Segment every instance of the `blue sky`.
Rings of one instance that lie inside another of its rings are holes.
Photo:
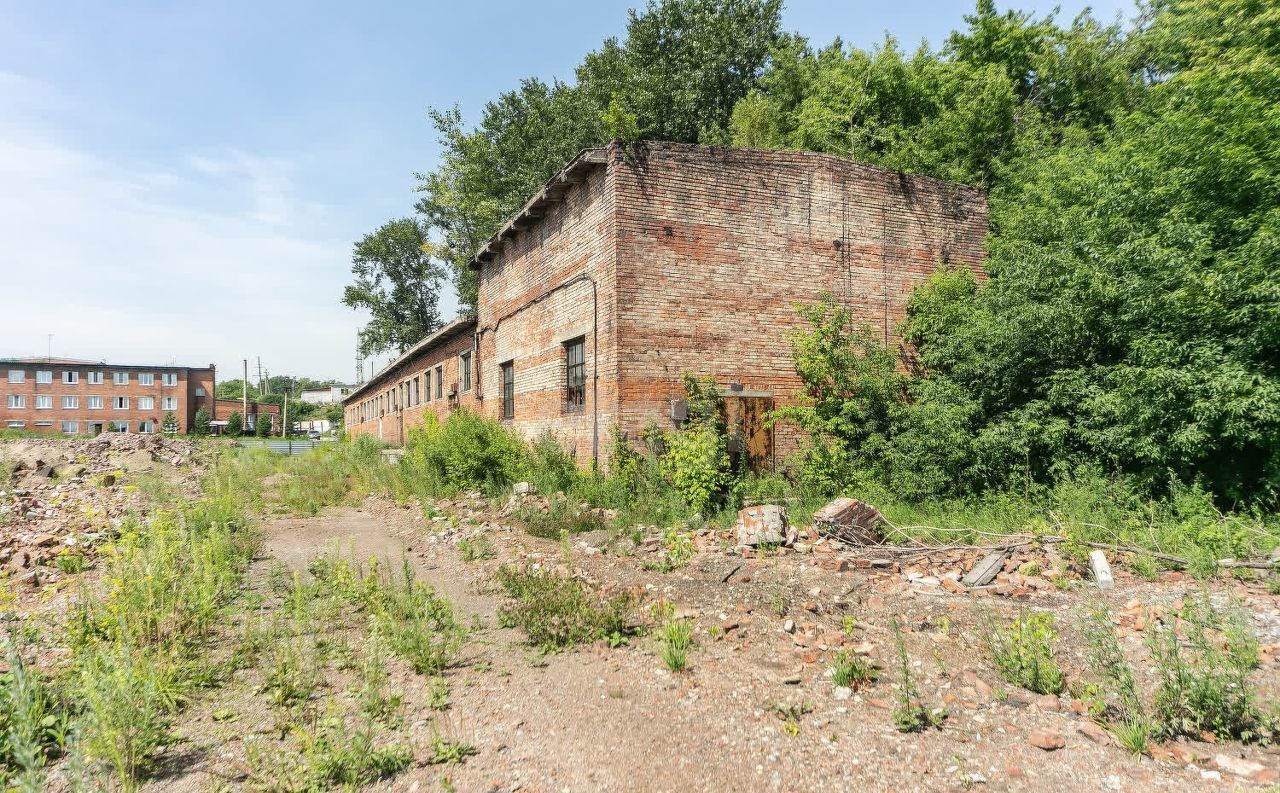
[[[408,214],[414,202],[412,173],[431,169],[439,152],[425,111],[458,103],[471,121],[487,101],[525,76],[572,78],[573,67],[606,37],[623,33],[629,1],[509,3],[421,2],[59,2],[55,0],[0,0],[0,355],[43,355],[51,332],[55,355],[147,362],[217,363],[222,379],[238,376],[240,359],[260,357],[270,372],[345,379],[354,377],[354,338],[363,317],[339,304],[353,241],[389,218]],[[783,25],[823,44],[835,36],[868,47],[890,31],[907,46],[926,39],[937,46],[973,4],[940,0],[826,2],[790,0]],[[1133,15],[1129,0],[1091,3],[1100,19]],[[1017,7],[1046,14],[1055,3],[1029,0]],[[1061,13],[1071,17],[1086,5],[1066,2]],[[446,317],[455,309],[452,295],[444,300]]]

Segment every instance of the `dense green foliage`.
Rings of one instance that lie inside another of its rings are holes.
[[[439,166],[419,176],[421,197],[417,209],[448,252],[462,304],[475,308],[475,275],[464,266],[480,245],[544,183],[582,149],[602,145],[614,138],[725,142],[732,108],[755,84],[773,48],[781,39],[780,0],[652,0],[644,10],[630,12],[624,39],[608,39],[578,66],[574,84],[529,78],[485,106],[479,125],[467,130],[458,109],[434,110],[431,115],[444,149]]]
[[[419,217],[451,263],[464,304],[475,301],[473,273],[460,266],[531,193],[579,150],[612,139],[660,139],[813,150],[985,187],[990,196],[989,280],[946,267],[912,297],[902,336],[914,346],[912,377],[904,376],[898,349],[885,349],[835,303],[800,308],[813,332],[796,340],[797,363],[812,400],[779,416],[811,430],[814,441],[796,472],[807,495],[853,489],[934,512],[974,511],[974,498],[989,499],[980,513],[1006,511],[1003,494],[1019,494],[1023,519],[1070,500],[1082,517],[1104,507],[1079,499],[1086,482],[1123,502],[1114,508],[1125,526],[1154,509],[1178,525],[1199,522],[1206,544],[1226,551],[1218,508],[1272,512],[1280,464],[1280,288],[1273,266],[1280,241],[1280,9],[1264,0],[1157,0],[1140,6],[1132,24],[1105,24],[1086,14],[1069,21],[998,8],[982,0],[940,49],[905,50],[891,37],[865,51],[836,39],[823,47],[783,30],[779,4],[770,0],[655,0],[628,18],[625,36],[605,42],[579,65],[573,82],[526,80],[485,107],[480,123],[469,129],[456,108],[432,114],[445,149],[438,167],[420,176]],[[645,484],[673,479],[654,445],[650,455],[622,459],[629,501],[666,515],[706,498],[691,488],[677,501]],[[739,479],[726,488],[709,467],[703,493],[778,495],[778,481]],[[690,461],[717,456],[682,436]]]
[[[358,349],[362,355],[386,352],[400,353],[439,327],[438,296],[444,272],[435,258],[435,250],[422,223],[412,217],[387,222],[355,243],[352,260],[353,283],[345,287],[342,301],[350,308],[367,310],[371,317],[358,334]]]
[[[243,420],[239,411],[232,411],[228,416],[225,430],[225,434],[231,437],[239,437],[243,432]]]

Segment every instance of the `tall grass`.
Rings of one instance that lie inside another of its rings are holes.
[[[220,458],[204,481],[205,495],[200,501],[154,513],[144,522],[127,523],[113,542],[102,549],[102,586],[82,586],[67,623],[67,635],[72,654],[71,674],[81,707],[75,725],[77,747],[90,774],[109,772],[124,791],[136,789],[148,771],[155,749],[167,742],[170,720],[193,688],[209,681],[210,671],[200,658],[224,610],[238,594],[243,574],[259,542],[245,516],[259,496],[257,481],[263,465],[253,456]]]

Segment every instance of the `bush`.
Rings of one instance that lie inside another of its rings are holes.
[[[705,515],[719,495],[729,483],[729,460],[723,436],[708,424],[695,424],[685,429],[669,433],[665,438],[666,452],[660,459],[660,468],[691,510]]]
[[[254,430],[255,437],[263,438],[268,437],[271,433],[271,415],[263,411],[259,411],[256,416]]]
[[[231,437],[239,437],[243,432],[243,420],[241,414],[237,411],[233,411],[228,417],[225,429],[225,434]]]
[[[451,492],[474,488],[495,493],[528,476],[530,469],[530,452],[520,437],[497,421],[479,416],[465,409],[460,409],[451,414],[443,423],[436,421],[433,414],[426,414],[425,426],[410,431],[404,463],[412,474],[423,477],[429,483]]]
[[[1056,634],[1052,626],[1052,617],[1043,611],[1030,614],[1024,614],[1005,628],[993,625],[987,627],[986,643],[1000,674],[1006,681],[1040,694],[1059,694],[1065,689],[1065,680],[1060,669],[1054,660],[1052,647]]]
[[[617,641],[627,634],[627,620],[633,605],[630,597],[623,595],[603,600],[590,593],[578,579],[550,572],[504,566],[497,571],[497,581],[512,602],[503,608],[500,615],[505,625],[522,629],[533,644],[547,651],[554,651],[602,639]]]

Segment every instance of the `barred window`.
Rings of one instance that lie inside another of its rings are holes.
[[[585,342],[583,336],[565,343],[566,379],[566,388],[565,409],[569,411],[580,411],[584,406],[586,377],[585,372]]]
[[[443,366],[441,365],[436,367],[435,372],[435,398],[439,399],[443,398],[443,383],[444,379],[443,372]]]
[[[514,418],[514,371],[513,362],[510,361],[502,364],[500,368],[501,374],[502,402],[502,416],[505,420]]]
[[[459,386],[460,392],[466,392],[470,390],[471,386],[471,352],[467,351],[460,354],[459,359]]]

